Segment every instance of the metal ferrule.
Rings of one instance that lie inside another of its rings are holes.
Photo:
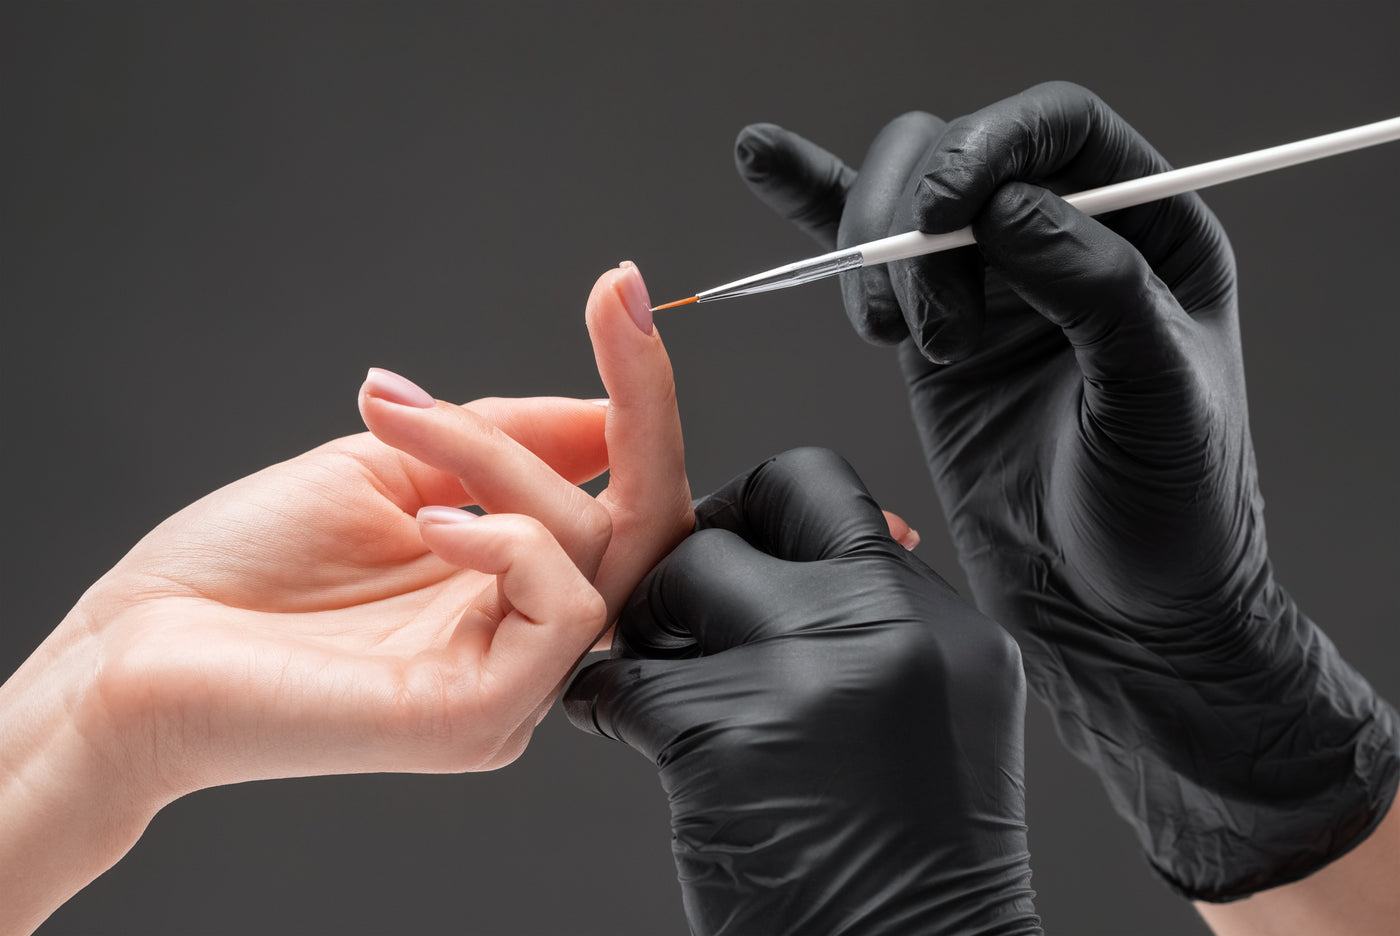
[[[864,261],[860,249],[855,247],[822,255],[769,270],[698,293],[696,299],[700,302],[731,298],[791,287],[861,267]]]

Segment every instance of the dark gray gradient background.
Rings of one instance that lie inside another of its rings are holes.
[[[216,487],[336,436],[361,430],[354,395],[368,365],[398,369],[444,399],[496,395],[600,395],[581,312],[594,276],[625,257],[639,263],[658,302],[812,252],[812,245],[751,198],[731,167],[732,137],[748,121],[782,122],[859,163],[865,144],[889,118],[915,107],[952,117],[1052,77],[1093,87],[1179,165],[1400,114],[1400,4],[1319,5],[934,3],[452,4],[27,4],[0,13],[4,166],[1,174],[4,523],[0,674],[16,668],[89,585],[159,520]],[[580,735],[555,713],[518,764],[489,775],[344,777],[247,784],[197,793],[163,810],[131,854],[52,917],[41,933],[680,933],[685,929],[670,855],[666,803],[649,764],[627,748]],[[1399,148],[1394,145],[1208,192],[1238,254],[1252,417],[1276,567],[1291,591],[1388,698],[1400,699],[1397,626],[1396,263]],[[659,320],[676,368],[693,489],[703,493],[761,458],[797,444],[826,444],[849,457],[879,499],[923,531],[922,558],[961,581],[912,431],[891,351],[864,346],[848,329],[832,282],[767,297],[663,314]],[[1028,719],[1029,817],[1038,899],[1049,933],[1198,933],[1194,914],[1154,879],[1090,773],[1063,753],[1037,702]]]

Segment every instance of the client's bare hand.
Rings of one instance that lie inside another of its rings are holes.
[[[608,512],[573,484],[605,468],[602,410],[582,400],[482,401],[464,408],[435,401],[400,377],[373,371],[361,394],[367,415],[395,411],[398,424],[451,435],[456,473],[429,467],[365,434],[341,439],[218,490],[162,523],[92,587],[41,649],[0,690],[0,726],[7,741],[0,755],[0,793],[14,822],[0,841],[10,912],[27,906],[43,915],[0,923],[34,925],[73,891],[122,855],[162,804],[197,788],[251,779],[360,771],[461,771],[496,767],[518,756],[557,684],[606,623],[605,605],[589,581],[608,543]],[[71,883],[36,906],[24,899],[66,877]],[[479,519],[453,508],[469,499],[493,514]],[[75,839],[72,849],[48,849],[67,830]],[[98,864],[72,886],[70,869]]]
[[[669,360],[651,323],[640,274],[630,265],[603,275],[588,302],[588,323],[611,406],[564,399],[482,400],[463,407],[442,403],[397,374],[372,370],[360,392],[360,410],[373,433],[340,439],[216,491],[162,523],[94,585],[40,649],[0,689],[0,812],[7,817],[0,844],[0,932],[26,932],[129,850],[160,806],[194,789],[251,779],[367,771],[437,772],[491,769],[517,758],[574,662],[593,644],[638,578],[690,531],[693,522]],[[609,467],[612,484],[597,501],[575,486]],[[486,513],[480,518],[458,508],[475,504]]]
[[[609,540],[608,514],[572,482],[603,467],[596,417],[587,403],[558,400],[487,401],[463,407],[436,401],[405,379],[375,369],[362,387],[359,403],[369,425],[387,422],[445,440],[448,470],[428,466],[365,435],[343,439],[234,483],[177,514],[144,539],[84,600],[83,611],[103,641],[93,716],[111,721],[104,733],[122,754],[141,753],[125,772],[167,795],[238,780],[360,771],[457,771],[495,768],[517,757],[557,683],[605,622],[603,604],[589,582]],[[480,518],[455,508],[468,501],[491,514]],[[528,450],[545,449],[569,478]]]

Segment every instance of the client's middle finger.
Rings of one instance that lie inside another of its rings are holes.
[[[360,392],[360,409],[367,427],[379,440],[459,480],[469,499],[490,513],[520,513],[534,517],[545,526],[586,576],[593,577],[611,536],[611,519],[606,509],[499,428],[468,409],[433,398],[403,376],[372,368]]]

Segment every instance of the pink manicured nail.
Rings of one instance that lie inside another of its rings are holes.
[[[649,295],[639,270],[632,261],[622,261],[618,266],[625,274],[616,280],[619,295],[636,325],[644,334],[651,335],[653,331],[653,320]]]
[[[379,368],[369,368],[363,389],[368,395],[391,403],[418,408],[432,408],[435,404],[433,397],[420,387],[406,378],[393,372]]]
[[[458,524],[471,522],[479,519],[477,515],[465,510],[443,506],[426,506],[419,509],[415,518],[421,523],[442,524]]]
[[[913,550],[918,546],[921,541],[921,537],[916,530],[910,529],[900,541],[901,545],[909,551]]]

